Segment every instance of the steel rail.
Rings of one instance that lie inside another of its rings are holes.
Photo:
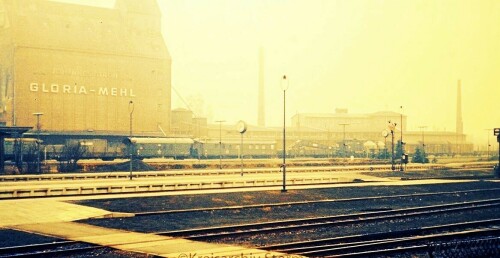
[[[489,208],[500,206],[500,199],[492,199],[486,200],[460,203],[446,204],[418,207],[399,209],[386,211],[370,212],[322,217],[298,219],[246,224],[201,228],[160,232],[156,234],[180,237],[188,239],[203,239],[259,233],[292,230],[355,223],[363,223],[398,218],[443,213],[473,209]]]
[[[495,226],[500,224],[500,219],[492,219],[490,220],[485,220],[465,222],[424,227],[393,231],[389,232],[380,232],[367,234],[344,236],[331,238],[311,240],[264,246],[259,248],[266,250],[289,253],[295,253],[315,250],[327,247],[336,247],[356,245],[360,243],[377,242],[384,241],[392,237],[396,237],[400,238],[407,237],[415,237],[419,235],[423,235],[442,232],[450,232],[454,231],[474,228],[478,228],[495,225]]]
[[[40,244],[24,245],[18,246],[4,247],[0,248],[0,257],[48,257],[52,255],[69,254],[86,251],[98,249],[106,247],[106,246],[93,245],[93,244],[75,241],[62,241],[58,242],[46,243]],[[85,245],[83,246],[66,248],[71,245]]]
[[[500,188],[490,188],[486,189],[476,189],[460,191],[440,192],[429,193],[407,194],[384,196],[378,196],[358,197],[339,199],[329,199],[309,201],[303,201],[279,203],[268,203],[249,205],[224,206],[214,207],[185,209],[139,212],[134,213],[135,216],[145,216],[166,214],[183,213],[203,212],[212,211],[232,210],[249,209],[271,207],[289,206],[304,205],[328,203],[353,202],[357,201],[378,200],[419,197],[449,195],[464,194],[482,192],[499,191]],[[393,209],[384,209],[388,211]]]
[[[314,251],[298,252],[293,254],[308,256],[319,257],[317,256],[326,257],[332,256],[337,257],[359,257],[359,255],[366,255],[369,253],[377,253],[386,252],[395,253],[397,249],[402,249],[397,253],[401,253],[404,249],[406,245],[428,243],[431,241],[446,241],[481,236],[487,236],[492,234],[496,235],[500,232],[500,228],[482,228],[480,229],[468,230],[457,232],[453,232],[438,234],[433,234],[414,237],[393,238],[375,241],[370,241],[355,243],[351,245],[347,245],[335,247],[325,247]]]

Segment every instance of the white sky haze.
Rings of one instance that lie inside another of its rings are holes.
[[[428,130],[455,131],[457,80],[462,81],[462,105],[464,130],[470,141],[486,145],[487,135],[494,142],[492,133],[483,129],[500,126],[500,1],[494,0],[385,0],[158,0],[162,13],[163,36],[172,57],[172,86],[186,101],[203,108],[199,115],[207,116],[209,121],[226,120],[228,124],[243,120],[251,124],[257,124],[258,78],[258,51],[261,46],[265,53],[265,84],[266,126],[278,126],[282,123],[283,107],[280,79],[285,73],[291,82],[287,94],[287,124],[294,113],[333,113],[336,108],[348,108],[350,113],[368,113],[386,110],[398,112],[401,105],[408,118],[408,129],[417,131],[419,126],[426,125]],[[66,0],[72,2],[113,7],[114,1]],[[180,98],[172,91],[172,108],[186,107]]]

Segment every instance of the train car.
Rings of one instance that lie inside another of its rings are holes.
[[[338,152],[338,145],[334,146],[329,146],[315,142],[302,140],[299,140],[292,144],[287,152],[293,157],[306,157],[321,158],[325,158],[332,157],[337,150]]]
[[[221,157],[224,158],[239,158],[241,153],[246,158],[267,158],[276,157],[277,153],[275,140],[255,140],[243,139],[243,147],[241,151],[241,139],[234,139],[225,139],[221,142],[215,139],[209,139],[197,142],[194,147],[201,158],[212,159]]]
[[[190,138],[150,138],[130,137],[125,140],[126,145],[129,147],[128,153],[134,153],[134,156],[141,159],[146,158],[165,158],[182,159],[189,158],[193,156],[193,148],[194,140]]]
[[[58,160],[61,156],[64,146],[69,146],[79,144],[85,149],[82,156],[83,159],[95,159],[110,160],[128,157],[127,152],[127,147],[123,141],[127,136],[104,135],[92,134],[75,134],[53,133],[44,133],[37,135],[30,133],[26,133],[23,139],[35,139],[39,137],[41,141],[41,147],[45,158]]]
[[[122,159],[126,159],[130,158],[131,153],[137,158],[143,159],[148,158],[161,158],[184,159],[190,158],[203,159],[212,159],[219,158],[221,154],[223,158],[239,158],[241,154],[245,158],[273,158],[277,157],[278,153],[275,140],[257,140],[243,139],[243,148],[241,149],[241,139],[236,138],[232,139],[224,139],[220,145],[218,139],[196,140],[190,138],[172,137],[132,137],[116,135],[74,134],[57,134],[43,133],[39,135],[28,133],[22,141],[35,143],[38,136],[41,141],[41,150],[44,159],[49,159],[60,160],[64,155],[63,151],[65,146],[72,146],[77,145],[81,146],[84,150],[81,155],[81,159],[100,159],[105,160]],[[7,140],[5,144],[7,159],[12,159],[14,154],[14,140]]]
[[[37,145],[36,143],[36,139],[28,138],[5,138],[4,145],[4,151],[5,157],[4,155],[5,160],[13,161],[17,158],[22,158],[22,156],[33,155],[35,154]]]

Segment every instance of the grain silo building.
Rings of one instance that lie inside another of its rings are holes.
[[[109,134],[125,134],[129,132],[130,112],[133,107],[133,122],[134,134],[156,134],[170,131],[171,73],[171,58],[161,33],[161,12],[155,0],[116,0],[115,8],[104,8],[54,2],[45,0],[0,0],[0,122],[8,126],[35,126],[36,120],[34,113],[42,113],[41,126],[42,131],[65,132],[101,132]]]

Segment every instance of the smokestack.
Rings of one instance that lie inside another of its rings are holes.
[[[264,51],[262,47],[260,47],[259,50],[259,80],[258,101],[258,126],[264,127],[265,125],[265,106],[264,85]]]
[[[462,116],[461,97],[461,80],[458,80],[457,91],[457,101],[456,120],[456,133],[459,134],[463,134],[463,123]]]

